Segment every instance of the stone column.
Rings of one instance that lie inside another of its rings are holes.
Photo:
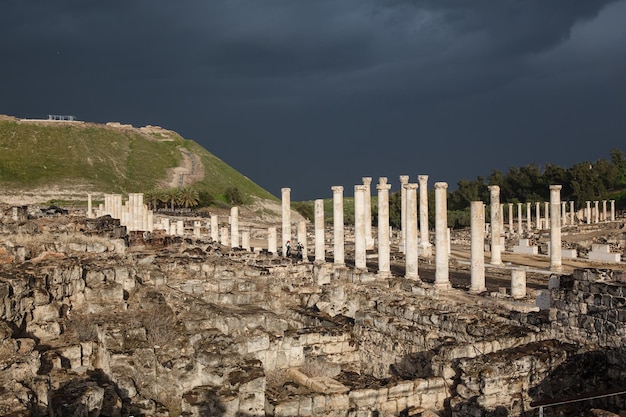
[[[221,243],[223,245],[232,247],[230,243],[229,230],[230,229],[226,226],[222,226],[220,233]]]
[[[193,233],[194,237],[199,238],[201,235],[201,222],[199,221],[193,221]]]
[[[231,247],[239,247],[239,230],[238,211],[238,207],[231,207],[230,215],[231,221]]]
[[[298,222],[297,233],[298,243],[302,245],[302,262],[308,262],[308,249],[307,240],[306,225],[306,221],[303,220]]]
[[[184,222],[181,220],[180,220],[176,222],[176,235],[179,236],[184,236]]]
[[[536,202],[536,229],[538,230],[542,230],[541,211],[541,204],[540,202]]]
[[[602,221],[606,222],[607,220],[607,200],[603,200],[602,203]]]
[[[401,238],[400,242],[399,249],[401,253],[405,253],[406,241],[406,228],[407,204],[406,189],[404,185],[408,184],[409,176],[403,175],[399,177],[401,185],[400,184],[401,192]]]
[[[290,197],[291,188],[281,188],[282,202],[282,234],[281,239],[283,254],[283,256],[286,256],[287,250],[287,242],[291,240],[291,220]]]
[[[93,214],[92,199],[92,195],[90,192],[88,195],[88,203],[87,214],[87,218],[91,218],[90,219],[94,217]]]
[[[560,191],[563,187],[560,185],[550,185],[550,231],[550,270],[553,271],[558,272],[562,271],[561,246],[561,233],[560,210]]]
[[[268,230],[268,252],[273,254],[276,255],[277,253],[277,232],[276,227],[269,227]]]
[[[470,292],[477,293],[486,291],[485,280],[484,249],[485,245],[484,239],[485,235],[485,216],[484,205],[482,201],[473,201],[470,203],[471,217],[471,281]]]
[[[448,238],[447,215],[447,190],[448,184],[445,182],[437,182],[434,184],[435,188],[435,260],[436,268],[434,284],[436,288],[445,289],[451,288],[449,277],[449,253]]]
[[[331,188],[333,192],[333,213],[334,235],[334,266],[345,266],[344,249],[344,225],[343,202],[343,186],[333,186]]]
[[[527,201],[526,205],[526,209],[527,225],[526,230],[528,231],[532,230],[531,208],[531,203]]]
[[[212,241],[217,242],[219,242],[219,235],[218,220],[218,216],[216,215],[211,215],[210,219],[211,223],[211,228],[210,232]]]
[[[324,199],[316,199],[314,207],[315,225],[315,263],[325,263],[325,236],[324,213]]]
[[[514,227],[513,226],[514,222],[513,220],[514,214],[513,207],[513,203],[508,203],[508,213],[509,233],[511,233],[511,235],[514,231]]]
[[[390,264],[390,241],[389,218],[389,192],[391,185],[387,184],[387,177],[379,177],[379,183],[376,187],[378,192],[378,277],[383,278],[387,278],[391,277]]]
[[[550,210],[550,202],[544,202],[544,209],[545,213],[544,214],[545,220],[544,224],[544,229],[548,229],[548,226],[549,228],[551,224],[550,221],[551,215]]]
[[[594,205],[593,214],[594,222],[595,224],[599,223],[599,201],[594,201]]]
[[[517,203],[518,224],[518,234],[521,236],[523,232],[523,224],[522,207],[522,203]]]
[[[415,280],[419,280],[418,267],[418,248],[417,225],[417,192],[418,184],[414,183],[409,183],[407,184],[402,184],[405,190],[406,202],[406,229],[405,273],[406,278]]]
[[[372,235],[372,227],[371,204],[371,187],[372,177],[363,177],[362,180],[365,187],[365,227],[366,245],[367,249],[374,249],[374,239]]]
[[[566,203],[567,202],[563,201],[561,203],[561,224],[562,226],[567,224],[567,220]]]
[[[250,251],[251,248],[250,243],[250,231],[249,229],[247,230],[242,230],[241,233],[241,248],[247,251]]]
[[[366,242],[365,211],[365,196],[366,186],[362,185],[354,185],[354,205],[355,227],[354,231],[355,241],[355,269],[366,270]]]
[[[419,212],[420,242],[420,246],[422,249],[422,254],[427,257],[431,257],[431,248],[432,246],[429,241],[429,230],[428,207],[428,175],[418,175],[419,189]]]
[[[575,225],[575,216],[574,205],[574,201],[570,201],[569,203],[570,219],[570,223],[571,225]]]
[[[586,201],[586,222],[587,224],[591,224],[591,210],[590,201]]]
[[[611,207],[610,208],[610,219],[611,221],[615,221],[616,220],[615,213],[615,200],[610,200]]]
[[[500,187],[496,185],[488,186],[490,193],[490,212],[491,234],[491,265],[502,265],[501,256],[501,248],[502,222],[499,199],[500,191]]]
[[[520,299],[526,297],[526,271],[522,269],[513,269],[511,279],[511,296],[515,299]]]

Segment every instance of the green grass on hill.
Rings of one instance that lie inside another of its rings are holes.
[[[197,189],[209,193],[219,200],[224,198],[225,190],[232,186],[238,188],[244,196],[254,195],[264,198],[277,198],[193,141],[184,139],[174,132],[164,130],[154,133],[146,133],[136,129],[126,129],[88,123],[29,123],[0,119],[0,186],[10,191],[28,190],[57,187],[63,189],[77,188],[94,192],[114,193],[145,192],[153,189],[166,188],[162,184],[167,177],[168,170],[177,166],[182,159],[181,147],[199,155],[204,166],[205,178],[193,186]]]

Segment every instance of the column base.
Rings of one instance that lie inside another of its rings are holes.
[[[448,281],[444,282],[435,282],[434,284],[434,288],[440,290],[447,290],[452,288],[452,286],[450,282]]]
[[[378,273],[376,275],[377,278],[384,279],[388,279],[393,277],[392,273],[389,271],[378,271]]]
[[[488,265],[497,266],[503,266],[503,262],[501,261],[493,261],[488,263],[490,264]]]
[[[483,288],[470,288],[468,293],[476,295],[487,291],[487,288],[485,287],[481,287]]]
[[[421,278],[420,280],[419,275],[415,274],[417,275],[405,275],[404,278],[411,280],[412,280],[416,281],[421,282]]]
[[[552,272],[562,272],[563,270],[563,266],[561,265],[557,265],[555,266],[550,266],[550,269],[548,269]]]

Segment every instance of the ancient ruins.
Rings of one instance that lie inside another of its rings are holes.
[[[164,215],[147,209],[142,195],[89,195],[87,208],[65,212],[32,206],[4,207],[0,211],[0,416],[342,416],[359,417],[410,416],[530,416],[623,415],[626,410],[626,266],[621,260],[626,244],[625,218],[616,211],[614,201],[590,202],[575,210],[573,202],[560,201],[560,185],[550,185],[550,201],[533,204],[501,202],[498,186],[490,187],[490,201],[471,203],[471,229],[450,231],[447,222],[447,183],[434,182],[435,201],[428,202],[428,176],[420,175],[415,182],[402,175],[402,228],[394,231],[389,224],[389,180],[381,177],[373,188],[370,176],[354,186],[355,224],[344,224],[344,187],[334,185],[326,197],[333,200],[333,224],[324,221],[323,200],[315,200],[315,216],[310,223],[291,212],[290,188],[281,189],[282,206],[275,219],[244,216],[238,207],[206,217]],[[435,229],[428,229],[428,203],[435,207]],[[372,191],[377,197],[377,227],[371,218]]]

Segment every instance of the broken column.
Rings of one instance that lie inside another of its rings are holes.
[[[540,202],[536,202],[536,227],[534,227],[538,230],[542,230],[541,210],[541,204]]]
[[[365,193],[366,187],[363,185],[354,185],[354,209],[355,227],[354,231],[355,243],[355,269],[366,269],[366,247],[365,224]]]
[[[434,287],[441,289],[446,289],[451,288],[449,277],[449,254],[447,218],[447,190],[448,184],[445,182],[437,182],[434,184],[435,188],[435,261],[436,267]]]
[[[520,299],[526,297],[526,271],[523,269],[513,269],[511,276],[511,296],[516,299]]]
[[[302,261],[308,262],[308,247],[307,242],[306,225],[306,221],[302,220],[298,222],[297,230],[297,234],[298,244],[301,245],[301,249]]]
[[[551,209],[550,218],[550,271],[560,272],[562,270],[561,247],[561,233],[560,210],[560,191],[563,187],[560,185],[550,185],[550,205]]]
[[[428,188],[427,184],[428,180],[428,175],[418,175],[419,189],[419,216],[420,238],[419,242],[423,256],[428,257],[432,256],[431,252],[432,246],[429,241],[428,207]]]
[[[593,212],[594,224],[600,223],[599,222],[599,201],[594,201],[594,207]]]
[[[513,234],[514,230],[513,226],[514,222],[513,217],[514,219],[513,203],[508,203],[508,213],[509,233]]]
[[[523,232],[523,228],[522,211],[522,203],[517,203],[518,224],[518,234],[521,236]]]
[[[590,201],[586,201],[586,224],[591,224],[591,210]]]
[[[526,230],[528,231],[532,230],[531,221],[531,204],[532,203],[528,202],[526,204],[526,215],[527,221]]]
[[[405,190],[406,202],[406,231],[405,272],[405,278],[417,280],[419,279],[418,270],[418,247],[417,224],[417,192],[418,184],[413,183],[403,184]]]
[[[545,210],[544,216],[545,220],[544,221],[544,229],[546,229],[551,226],[550,220],[551,216],[550,209],[550,202],[548,201],[546,202],[544,202],[544,212]]]
[[[569,201],[570,220],[570,224],[573,225],[577,224],[576,223],[575,220],[574,201]]]
[[[220,243],[225,246],[231,246],[230,244],[229,233],[229,229],[226,225],[221,227],[220,236]]]
[[[211,215],[210,220],[211,224],[210,231],[210,235],[213,242],[219,242],[219,235],[218,220],[218,216],[216,215]]]
[[[334,235],[334,266],[345,266],[344,249],[344,226],[343,203],[343,186],[333,186],[331,188],[333,192],[333,213]]]
[[[241,248],[247,251],[250,251],[251,248],[250,243],[250,230],[248,229],[246,230],[242,230],[241,233]]]
[[[405,253],[406,241],[406,228],[407,204],[406,189],[404,186],[409,182],[409,176],[401,175],[399,178],[401,185],[400,184],[401,192],[401,238],[400,242],[399,249],[401,253]]]
[[[365,227],[366,245],[367,249],[372,249],[374,246],[374,239],[372,235],[372,228],[371,205],[371,187],[372,177],[363,177],[362,180],[365,187]]]
[[[500,187],[496,185],[488,186],[490,193],[490,212],[491,234],[491,259],[490,263],[493,265],[502,265],[501,256],[501,234],[502,236],[501,227],[501,215],[499,198],[500,192]]]
[[[567,220],[566,203],[567,202],[563,201],[561,203],[561,225],[563,226],[567,224]]]
[[[88,195],[88,203],[87,214],[87,218],[91,218],[90,219],[94,217],[93,214],[92,199],[92,195],[90,192]]]
[[[391,276],[390,265],[390,242],[389,219],[389,192],[391,185],[387,184],[387,177],[380,177],[377,187],[378,195],[378,276],[381,278],[387,278]]]
[[[230,215],[231,227],[231,247],[239,247],[239,226],[238,211],[238,207],[231,207]]]
[[[268,252],[273,254],[276,255],[277,253],[277,232],[276,227],[269,227],[268,230]]]
[[[291,220],[290,197],[291,188],[281,188],[282,204],[282,234],[281,239],[283,254],[285,256],[287,252],[287,242],[291,240]]]
[[[479,293],[486,290],[485,281],[484,251],[485,223],[485,216],[484,205],[482,201],[472,201],[470,204],[471,218],[471,281],[470,292]]]
[[[325,236],[324,213],[324,199],[316,199],[314,207],[315,225],[315,263],[325,263]]]
[[[603,200],[602,203],[602,221],[607,221],[607,200]]]

